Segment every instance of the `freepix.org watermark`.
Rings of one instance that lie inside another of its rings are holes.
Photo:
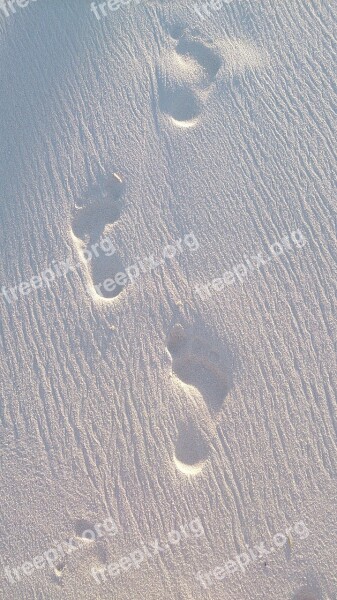
[[[279,241],[274,243],[269,246],[269,254],[258,253],[249,257],[245,255],[241,262],[231,267],[231,270],[226,270],[221,277],[215,278],[202,285],[197,286],[194,290],[203,301],[211,296],[213,292],[220,292],[224,290],[226,286],[231,286],[238,282],[242,283],[245,280],[254,272],[259,271],[260,267],[288,252],[292,252],[296,249],[301,249],[308,242],[299,229],[297,229],[288,235],[284,235]]]
[[[115,274],[114,278],[110,277],[95,285],[87,287],[90,295],[94,295],[94,291],[99,295],[104,297],[104,292],[113,293],[118,286],[123,287],[129,283],[133,283],[142,274],[146,274],[159,267],[164,265],[167,260],[171,260],[179,253],[183,253],[186,247],[193,252],[199,249],[199,242],[192,231],[183,237],[178,239],[167,245],[163,248],[161,257],[156,259],[154,254],[142,258],[138,257],[135,262],[124,270]]]
[[[156,557],[159,555],[168,551],[170,547],[179,544],[184,539],[198,538],[206,534],[199,516],[186,525],[181,525],[178,529],[170,531],[167,535],[167,540],[164,544],[160,540],[156,539],[146,544],[143,542],[141,546],[121,558],[118,562],[114,562],[102,568],[92,568],[91,573],[96,582],[100,584],[107,581],[107,578],[115,578],[131,569],[139,569],[141,565],[147,561]]]
[[[5,286],[1,286],[0,296],[9,304],[18,300],[20,296],[28,296],[31,292],[36,290],[45,286],[49,288],[52,282],[59,278],[66,276],[70,273],[75,271],[83,265],[80,260],[76,265],[72,264],[71,259],[67,259],[64,261],[59,261],[53,260],[49,266],[39,274],[31,277],[28,281],[24,281],[17,285],[9,288]],[[84,260],[90,262],[94,255],[97,259],[101,252],[108,256],[112,256],[116,250],[110,238],[100,238],[98,243],[93,244],[88,248],[83,249],[81,252]]]
[[[112,12],[116,11],[123,6],[129,5],[130,3],[134,3],[137,5],[143,0],[109,0],[99,3],[91,2],[90,9],[93,13],[97,20],[101,20],[102,17],[106,17],[108,15],[107,8]]]
[[[229,4],[234,0],[207,0],[201,4],[196,2],[193,6],[194,10],[198,15],[201,20],[205,19],[205,14],[208,18],[212,16],[212,11],[218,11],[222,9],[224,5]]]
[[[4,13],[7,18],[12,14],[16,14],[16,7],[23,8],[27,7],[30,3],[30,2],[34,2],[37,0],[0,0],[0,10]]]
[[[197,571],[196,577],[202,587],[207,588],[214,584],[215,581],[221,581],[236,573],[241,574],[245,574],[249,565],[259,560],[263,560],[267,567],[267,559],[271,554],[285,546],[287,543],[291,546],[296,536],[303,540],[309,536],[310,532],[302,520],[287,528],[284,533],[277,533],[273,536],[272,545],[267,549],[264,541],[257,544],[252,547],[246,546],[247,551],[234,556],[229,560],[225,562],[222,566],[218,566],[208,572]]]
[[[36,556],[29,561],[24,562],[21,566],[14,568],[5,567],[4,570],[7,580],[12,584],[20,582],[24,576],[29,576],[33,574],[34,570],[41,570],[47,566],[52,569],[56,567],[59,562],[67,555],[81,548],[85,544],[102,538],[108,535],[113,537],[117,532],[117,527],[113,519],[109,517],[102,522],[94,525],[94,529],[87,529],[82,532],[80,536],[73,537],[60,543],[56,543],[55,546],[47,550],[42,554]]]

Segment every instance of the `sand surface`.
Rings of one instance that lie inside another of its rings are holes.
[[[140,0],[100,7],[85,0],[21,0],[12,8],[6,0],[0,9],[0,290],[0,346],[2,457],[1,597],[10,600],[337,600],[336,229],[336,78],[336,3],[332,0],[235,0],[223,2]]]

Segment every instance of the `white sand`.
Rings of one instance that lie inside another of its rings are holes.
[[[2,529],[1,586],[5,600],[337,600],[336,438],[336,234],[334,80],[334,30],[337,8],[331,0],[235,0],[201,19],[186,0],[132,2],[98,20],[86,0],[33,0],[26,6],[0,15],[1,125],[0,135],[1,229],[1,319]],[[84,540],[80,536],[111,517],[118,529]],[[101,569],[107,581],[97,584],[92,569]],[[262,545],[269,551],[254,560],[253,547]],[[88,261],[80,253],[91,248],[92,260]]]

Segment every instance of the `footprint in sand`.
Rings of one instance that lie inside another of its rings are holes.
[[[167,115],[175,125],[182,127],[190,127],[195,125],[206,101],[212,84],[215,80],[217,74],[222,65],[222,60],[216,50],[202,39],[198,32],[194,31],[179,34],[175,44],[175,49],[166,57],[158,74],[159,104],[161,111]]]
[[[215,45],[212,39],[205,36],[200,30],[196,28],[189,31],[180,25],[172,27],[171,36],[173,49],[168,51],[164,56],[157,74],[159,101],[160,110],[170,118],[175,125],[181,127],[192,127],[198,123],[198,118],[202,112],[212,89],[217,79],[220,69],[228,91],[233,84],[233,78],[244,75],[248,71],[254,71],[266,66],[269,61],[269,57],[267,52],[248,39],[234,37],[230,38],[218,39]]]
[[[203,338],[196,336],[188,336],[182,326],[177,324],[172,329],[168,337],[167,345],[172,361],[172,372],[181,385],[187,386],[196,397],[202,397],[211,417],[215,418],[221,409],[230,388],[230,382],[226,367],[222,363],[219,355]],[[185,474],[192,475],[200,473],[209,455],[209,445],[201,428],[191,422],[180,427],[175,447],[174,461],[177,468]]]
[[[210,412],[214,415],[220,411],[226,396],[229,390],[229,379],[224,366],[221,362],[219,355],[209,344],[199,337],[188,337],[181,325],[175,325],[171,331],[168,340],[168,349],[172,358],[172,368],[173,372],[183,383],[196,388],[201,393],[206,404]]]
[[[116,276],[123,273],[123,265],[112,242],[113,225],[119,218],[123,208],[122,197],[124,186],[121,176],[114,173],[102,183],[98,184],[89,191],[84,199],[76,207],[72,225],[72,231],[75,244],[79,254],[80,260],[78,264],[85,263],[87,267],[89,277],[91,282],[90,291],[95,298],[96,294],[106,299],[112,299],[119,295],[124,289],[121,277],[118,284],[114,281]]]

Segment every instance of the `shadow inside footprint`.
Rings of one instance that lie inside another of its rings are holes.
[[[93,259],[90,267],[92,280],[97,294],[104,298],[109,299],[117,297],[124,289],[128,282],[127,276],[124,271],[124,267],[122,262],[118,256],[115,254],[112,256],[103,255]]]
[[[95,529],[93,524],[89,521],[85,519],[76,519],[74,526],[76,537],[78,537],[87,541],[92,541],[92,535],[88,535],[88,532],[95,532]]]
[[[225,371],[225,367],[221,364],[219,354],[212,349],[204,340],[198,337],[187,337],[183,329],[180,325],[176,325],[170,333],[167,346],[172,358],[172,369],[174,374],[184,383],[193,386],[198,389],[209,409],[214,412],[218,412],[221,408],[225,398],[229,390],[229,379]]]
[[[200,434],[193,425],[190,424],[181,428],[176,444],[174,460],[176,467],[185,474],[192,475],[198,474],[202,469],[208,457],[209,451],[207,444],[205,443]]]
[[[109,199],[88,207],[78,209],[73,220],[72,229],[75,236],[80,239],[84,240],[88,237],[90,242],[95,238],[99,238],[103,230],[106,225],[115,223],[120,216],[121,212],[121,204],[117,201],[111,200]]]
[[[174,87],[163,88],[159,90],[159,101],[161,110],[172,117],[176,121],[180,123],[191,121],[199,115],[201,111],[201,105],[197,96],[188,88],[176,84]]]
[[[193,39],[187,39],[182,36],[177,46],[177,53],[181,55],[189,56],[196,60],[202,67],[211,81],[215,79],[217,73],[222,65],[222,60],[215,51],[210,48],[200,41]]]
[[[97,175],[97,180],[93,185],[89,185],[85,193],[79,198],[77,198],[76,203],[77,208],[82,208],[85,206],[90,206],[92,202],[97,203],[98,199],[102,199],[107,201],[119,198],[123,192],[125,187],[123,178],[118,172],[114,172],[107,175]]]

